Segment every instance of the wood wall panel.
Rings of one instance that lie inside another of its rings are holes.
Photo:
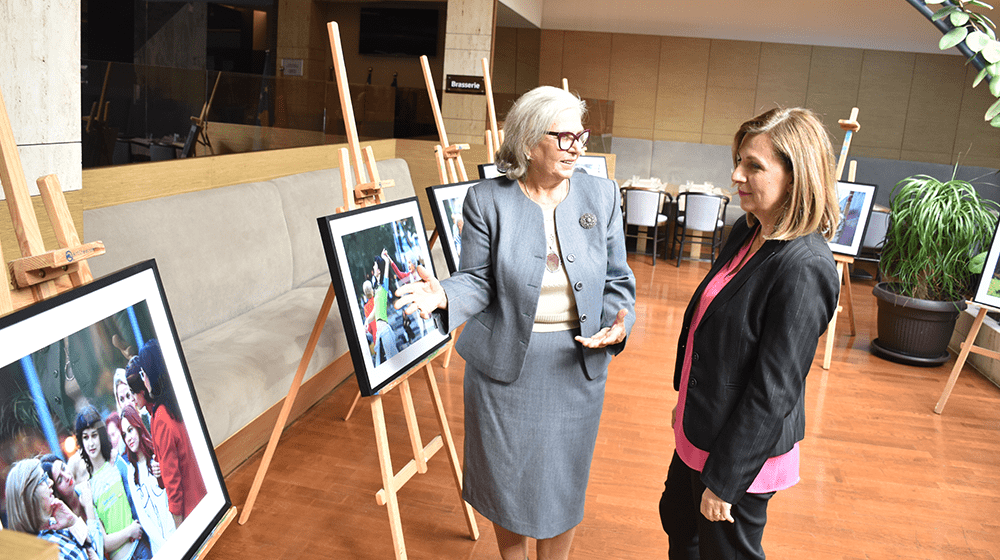
[[[915,58],[914,73],[902,147],[903,152],[940,154],[944,156],[943,163],[949,163],[955,146],[960,103],[965,87],[966,70],[960,57],[918,54]],[[941,158],[935,157],[934,162],[942,162]],[[950,100],[946,104],[941,100]]]
[[[492,88],[495,93],[515,93],[517,73],[517,29],[497,27],[494,34],[494,44],[492,64]]]
[[[707,39],[696,39],[673,37],[661,37],[657,91],[655,123],[656,140],[678,140],[682,138],[695,138],[687,141],[699,142],[704,122],[709,60],[711,41]]]
[[[563,77],[568,79],[570,90],[585,98],[609,99],[610,67],[612,44],[612,33],[566,31],[563,52]],[[561,78],[557,85],[561,87]]]
[[[755,42],[713,39],[711,42],[708,77],[708,86],[726,87],[738,89],[756,89],[758,80],[758,69],[760,62],[761,43]]]
[[[857,104],[859,108],[859,122],[863,127],[852,139],[852,148],[868,147],[883,150],[894,151],[898,154],[901,149],[912,82],[915,57],[913,53],[866,50],[863,54],[863,58]]]
[[[843,143],[844,134],[838,124],[838,120],[848,118],[852,109],[857,103],[862,64],[862,51],[857,49],[815,46],[813,52],[808,87],[806,106],[819,114],[831,134],[835,151]]]
[[[540,30],[520,28],[517,31],[517,57],[515,93],[522,94],[540,85],[539,77],[540,39]]]
[[[635,138],[652,139],[657,95],[657,73],[648,71],[659,66],[660,48],[659,37],[643,35],[615,34],[613,38],[610,65],[610,97],[615,103],[615,129],[625,128],[643,132],[641,136],[629,136]]]
[[[560,87],[563,76],[563,57],[565,32],[560,30],[542,30],[540,35],[539,76],[539,84]]]
[[[706,116],[703,132],[703,143],[727,145],[731,143],[733,135],[741,124],[754,115],[754,104],[755,90],[716,86],[709,86],[706,96],[705,109]]]
[[[761,47],[759,68],[757,77],[754,113],[758,114],[775,107],[792,107],[805,106],[812,49],[810,46],[768,43],[763,43]]]

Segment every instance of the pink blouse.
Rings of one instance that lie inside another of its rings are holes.
[[[753,241],[752,236],[742,249],[710,281],[703,292],[692,317],[683,363],[674,427],[676,449],[679,456],[689,468],[702,472],[710,452],[699,449],[690,442],[683,431],[683,419],[688,383],[690,375],[695,332],[706,310],[717,295],[737,272]],[[799,482],[799,447],[797,442],[793,449],[782,455],[767,460],[747,491],[751,493],[766,493],[786,489]]]

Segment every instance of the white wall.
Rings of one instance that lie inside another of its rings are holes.
[[[931,23],[905,0],[623,0],[543,0],[541,27],[547,29],[593,31],[786,43],[911,52],[940,53],[937,44],[942,34]]]
[[[79,190],[82,186],[80,56],[80,0],[1,0],[0,6],[0,87],[22,161],[26,181],[32,194],[39,194],[34,181],[41,176],[56,173],[64,190]]]
[[[543,6],[544,0],[501,0],[501,3],[514,11],[535,26],[540,28],[542,26]]]

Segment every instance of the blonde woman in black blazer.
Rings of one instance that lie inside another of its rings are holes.
[[[521,97],[508,114],[504,127],[506,138],[496,159],[506,175],[471,187],[464,201],[460,270],[440,283],[421,272],[424,281],[399,288],[396,306],[425,315],[440,309],[449,329],[466,323],[455,347],[466,361],[464,384],[465,415],[464,498],[493,524],[503,560],[525,560],[529,538],[537,539],[538,560],[567,559],[576,527],[582,519],[586,488],[603,403],[606,374],[611,357],[621,351],[634,321],[635,279],[626,261],[619,193],[616,183],[574,171],[575,160],[583,153],[589,131],[582,129],[583,101],[559,88],[539,87]]]
[[[805,109],[774,109],[742,124],[733,141],[733,178],[746,219],[736,222],[716,263],[696,291],[686,311],[677,350],[673,387],[680,392],[672,420],[676,446],[660,503],[660,517],[670,542],[669,559],[764,559],[761,543],[768,501],[776,492],[798,482],[798,442],[804,438],[804,383],[815,354],[819,336],[825,331],[838,301],[840,282],[826,239],[834,234],[839,217],[829,137],[816,115]]]

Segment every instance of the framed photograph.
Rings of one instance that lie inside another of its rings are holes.
[[[461,231],[464,224],[462,216],[463,203],[468,189],[481,181],[471,181],[458,183],[427,187],[427,192],[439,236],[449,269],[452,274],[458,270],[461,252]]]
[[[996,308],[1000,308],[1000,223],[998,223],[998,227],[995,231],[993,241],[989,250],[983,271],[974,296],[972,301]]]
[[[605,179],[609,178],[607,163],[605,156],[593,155],[583,155],[578,158],[575,167],[576,170],[581,170],[591,175]]]
[[[835,253],[854,257],[858,255],[864,236],[875,198],[876,185],[838,181],[838,198],[841,215],[837,231],[834,237],[829,243],[831,250]]]
[[[478,167],[480,179],[489,179],[499,177],[502,175],[497,168],[496,163],[487,163],[485,164],[479,164]]]
[[[354,211],[318,218],[319,226],[360,391],[365,396],[373,395],[445,344],[451,338],[433,317],[427,320],[394,309],[395,291],[399,285],[420,280],[415,268],[418,264],[434,275],[434,270],[417,199],[411,197]]]
[[[154,260],[136,265],[0,318],[0,478],[6,492],[0,506],[5,529],[31,533],[54,542],[73,542],[70,548],[92,546],[71,536],[75,524],[93,512],[103,524],[107,534],[140,528],[138,540],[129,539],[114,550],[95,551],[97,555],[151,558],[165,560],[190,559],[209,538],[231,505],[181,349]],[[51,494],[24,492],[24,485],[46,486],[51,480]]]
[[[603,178],[609,178],[606,157],[595,155],[583,155],[578,158],[574,169],[585,172],[591,175]],[[479,164],[478,168],[479,170],[480,179],[488,179],[501,176],[501,174],[497,169],[496,164],[491,164]]]

